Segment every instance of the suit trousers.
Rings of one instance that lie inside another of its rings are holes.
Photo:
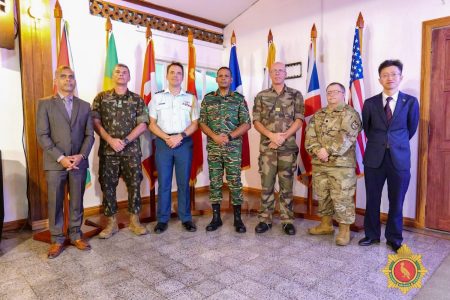
[[[388,220],[386,225],[385,236],[388,241],[399,243],[403,241],[402,235],[403,225],[403,202],[408,188],[411,175],[409,170],[398,170],[394,167],[389,149],[386,149],[383,160],[379,168],[372,168],[365,166],[366,203],[366,209],[364,221],[365,233],[366,237],[373,239],[379,239],[381,234],[380,211],[382,192],[384,185],[387,179],[387,185],[389,204]]]
[[[158,175],[158,191],[157,214],[158,222],[167,223],[169,220],[171,212],[171,194],[173,171],[175,166],[176,181],[177,183],[178,214],[179,218],[182,222],[191,221],[192,217],[190,209],[190,196],[189,183],[192,160],[193,142],[191,137],[185,137],[181,145],[175,148],[171,148],[160,138],[156,138],[156,151],[155,158]]]
[[[82,237],[81,227],[83,216],[83,198],[87,173],[86,168],[77,170],[65,171],[67,170],[58,171],[48,170],[46,173],[48,196],[48,206],[49,228],[50,230],[52,243],[63,243],[65,240],[65,236],[63,230],[64,217],[63,214],[63,205],[66,185],[68,182],[69,202],[69,216],[68,233],[71,241],[74,242]]]

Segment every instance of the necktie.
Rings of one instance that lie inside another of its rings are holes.
[[[386,114],[386,118],[388,122],[388,124],[390,124],[392,117],[392,111],[389,104],[392,99],[393,101],[393,98],[391,97],[387,97],[386,100],[386,104],[384,108],[385,114]]]
[[[71,99],[67,97],[65,99],[64,97],[64,102],[67,113],[68,113],[69,119],[71,118],[72,106],[72,99]]]

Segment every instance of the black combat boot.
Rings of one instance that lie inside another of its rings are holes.
[[[235,231],[239,233],[244,233],[246,232],[246,228],[244,224],[241,219],[241,205],[233,205],[234,211],[234,223]]]
[[[213,217],[211,222],[207,225],[206,230],[207,231],[214,231],[223,224],[221,219],[220,212],[220,204],[212,204],[213,212]]]

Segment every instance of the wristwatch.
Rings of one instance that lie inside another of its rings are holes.
[[[86,160],[87,158],[85,155],[81,154],[83,160]]]
[[[233,136],[232,138],[231,134],[228,133],[227,136],[229,141],[232,141],[233,140]]]
[[[180,133],[182,134],[181,135],[183,139],[187,137],[187,135],[184,131]]]
[[[127,139],[129,138],[126,138],[123,140],[126,146],[127,145],[131,142]]]

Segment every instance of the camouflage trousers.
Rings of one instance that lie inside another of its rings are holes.
[[[355,168],[341,167],[332,167],[317,165],[313,165],[312,178],[313,191],[318,200],[318,214],[321,216],[333,216],[338,223],[351,224],[355,222],[355,210],[354,197],[356,189],[356,179]]]
[[[209,194],[210,202],[214,204],[216,203],[220,204],[223,197],[222,192],[224,169],[226,173],[226,178],[230,191],[231,199],[233,205],[241,205],[243,201],[242,185],[241,178],[241,147],[223,147],[220,149],[208,149],[208,164],[210,183],[210,190]]]
[[[261,176],[262,193],[261,194],[261,203],[258,216],[259,222],[272,223],[272,215],[274,211],[275,202],[274,191],[274,187],[277,174],[280,190],[279,196],[280,210],[280,216],[282,224],[292,223],[294,219],[293,208],[292,209],[293,201],[293,185],[294,173],[297,167],[297,153],[279,153],[276,151],[269,150],[260,153],[259,162],[259,169]]]
[[[118,209],[116,195],[116,189],[121,175],[127,187],[128,193],[128,211],[131,213],[136,214],[140,212],[141,208],[140,184],[143,179],[141,165],[141,156],[120,156],[106,155],[104,156],[100,156],[99,165],[99,180],[103,194],[103,200],[104,214],[107,216],[111,216],[117,213]]]

